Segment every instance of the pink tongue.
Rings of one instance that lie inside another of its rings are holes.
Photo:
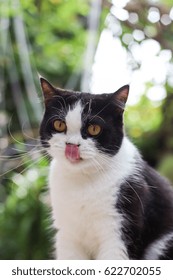
[[[65,154],[66,158],[70,160],[71,162],[75,162],[79,160],[80,160],[80,156],[79,147],[78,145],[71,144],[67,144],[65,150]]]

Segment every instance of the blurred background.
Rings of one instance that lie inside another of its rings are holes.
[[[0,259],[52,259],[53,239],[55,232],[51,225],[49,202],[47,200],[47,179],[49,160],[43,152],[39,142],[38,131],[43,112],[43,104],[38,75],[42,75],[55,85],[59,87],[96,93],[113,92],[126,83],[130,83],[130,94],[125,114],[126,131],[134,143],[138,146],[146,160],[173,183],[173,61],[172,57],[173,45],[173,7],[172,0],[121,0],[94,0],[0,0]]]

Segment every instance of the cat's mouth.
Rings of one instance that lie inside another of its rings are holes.
[[[65,151],[65,155],[68,160],[72,163],[79,163],[82,159],[80,155],[79,145],[73,144],[71,144],[67,143],[66,146]]]

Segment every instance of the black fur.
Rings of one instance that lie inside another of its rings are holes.
[[[122,184],[118,202],[116,206],[125,217],[125,221],[122,230],[122,237],[128,249],[129,257],[132,259],[144,259],[144,254],[147,248],[151,243],[169,233],[173,232],[173,190],[169,183],[154,170],[144,162],[141,162],[141,166],[136,176],[127,179],[127,181]],[[169,259],[173,254],[173,239],[169,246],[168,251],[166,256],[161,256],[160,259]]]

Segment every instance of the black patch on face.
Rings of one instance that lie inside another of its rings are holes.
[[[59,133],[54,129],[53,124],[53,123],[56,119],[60,120],[65,121],[65,118],[69,110],[73,108],[78,100],[80,100],[80,93],[75,92],[71,91],[63,91],[63,94],[58,91],[56,92],[55,90],[53,97],[48,100],[45,105],[45,112],[40,127],[40,137],[42,145],[46,148],[48,148],[49,147],[48,140],[51,139],[53,133]]]
[[[123,136],[123,111],[119,109],[117,105],[113,102],[111,93],[110,95],[105,94],[103,95],[98,95],[84,94],[81,100],[84,107],[82,114],[82,118],[83,124],[81,134],[84,139],[91,138],[95,141],[96,147],[101,151],[112,156],[116,154],[120,147],[122,142]],[[87,128],[90,124],[97,125],[101,126],[101,133],[97,136],[94,137],[89,135],[87,132]]]

